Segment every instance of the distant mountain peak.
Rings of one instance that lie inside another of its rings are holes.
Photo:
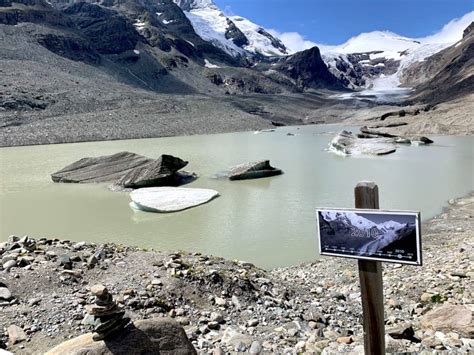
[[[200,9],[209,8],[218,9],[218,7],[214,4],[213,0],[172,0],[184,11],[190,11],[196,9]]]
[[[260,26],[241,16],[227,16],[216,6],[212,0],[173,0],[181,9],[190,21],[195,31],[200,37],[234,57],[258,54],[265,56],[284,56],[288,54],[287,49],[283,43]]]

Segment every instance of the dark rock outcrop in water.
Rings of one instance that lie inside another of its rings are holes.
[[[174,186],[186,182],[194,175],[186,173],[180,173],[177,171],[188,164],[179,158],[168,155],[163,155],[156,160],[133,153],[129,152],[121,152],[112,155],[90,158],[84,158],[67,166],[51,175],[53,182],[76,183],[93,183],[112,182],[116,186],[124,188],[135,188],[153,186]]]
[[[283,174],[282,170],[275,168],[271,166],[269,160],[263,160],[255,162],[242,164],[232,168],[229,174],[229,180],[239,180],[261,178],[268,177]]]
[[[178,158],[168,155],[162,155],[161,157],[149,164],[132,169],[117,182],[117,185],[127,188],[136,188],[150,186],[160,186],[168,183],[172,185],[176,183],[176,173],[187,165],[189,163]]]

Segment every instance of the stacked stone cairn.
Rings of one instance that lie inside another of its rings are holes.
[[[131,320],[125,316],[124,318],[125,311],[121,309],[113,299],[113,296],[110,294],[105,286],[99,284],[91,287],[91,292],[95,297],[95,304],[86,306],[87,313],[94,318],[93,325],[94,323],[94,331],[93,340],[95,341],[106,340],[111,338],[125,328]]]

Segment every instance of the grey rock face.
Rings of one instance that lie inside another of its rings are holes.
[[[228,26],[225,33],[225,38],[233,40],[234,44],[240,47],[242,47],[249,44],[249,42],[247,38],[243,32],[229,19],[227,19],[227,24]]]
[[[98,5],[81,2],[72,5],[64,11],[72,21],[91,41],[94,45],[97,51],[104,54],[118,54],[128,50],[134,49],[137,43],[143,40],[132,24],[127,21],[125,17],[113,10],[107,9]]]
[[[247,163],[236,166],[231,169],[229,176],[229,180],[239,180],[260,178],[273,176],[283,174],[282,170],[275,168],[271,166],[269,160],[263,160],[255,162]]]
[[[275,67],[275,69],[295,80],[298,86],[303,89],[310,88],[319,88],[323,87],[334,88],[342,88],[340,81],[330,72],[321,57],[318,47],[313,47],[313,48],[297,53],[285,59],[282,63]]]

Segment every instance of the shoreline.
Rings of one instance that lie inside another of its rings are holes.
[[[10,351],[20,354],[43,352],[71,337],[88,332],[81,324],[85,304],[89,303],[88,290],[94,283],[104,283],[123,305],[133,320],[165,316],[172,316],[182,325],[198,351],[211,351],[218,348],[224,351],[235,351],[237,347],[248,350],[255,341],[264,351],[281,352],[291,349],[293,351],[360,352],[363,344],[356,264],[354,260],[326,257],[320,261],[266,271],[245,262],[227,260],[198,253],[145,251],[136,248],[112,244],[98,245],[55,240],[38,240],[33,251],[15,256],[22,266],[0,272],[0,281],[7,285],[14,299],[7,304],[0,302],[0,322],[5,328],[12,324],[18,325],[26,332],[27,340],[6,348]],[[422,224],[424,255],[424,265],[419,268],[394,264],[384,264],[386,331],[410,322],[418,342],[403,339],[387,338],[387,351],[411,351],[432,350],[472,351],[474,344],[457,330],[441,332],[423,328],[421,324],[425,314],[443,304],[473,308],[473,293],[468,286],[474,276],[474,264],[468,257],[474,253],[474,191],[463,197],[450,200],[442,213]],[[223,335],[238,334],[244,345],[232,343]],[[0,328],[0,345],[9,340]],[[60,264],[68,260],[64,255],[69,258],[71,269]],[[212,312],[221,314],[216,325],[211,318],[217,316]]]
[[[331,101],[317,106],[295,109],[294,117],[279,120],[277,112],[264,101],[259,103],[270,111],[264,114],[241,112],[235,107],[229,106],[225,115],[219,107],[212,106],[208,113],[205,108],[194,113],[193,122],[183,121],[183,117],[190,114],[185,112],[177,115],[158,117],[145,116],[136,122],[127,120],[121,112],[117,112],[117,123],[113,118],[112,113],[102,111],[71,115],[45,117],[37,121],[18,126],[4,126],[0,131],[0,148],[60,144],[175,137],[245,132],[271,128],[276,129],[281,124],[288,127],[317,124],[356,125],[362,126],[380,123],[387,124],[405,122],[406,126],[382,129],[394,134],[418,134],[474,136],[474,119],[470,114],[474,108],[474,93],[463,98],[441,103],[425,111],[426,105],[413,105],[375,104],[371,102],[356,101],[351,102]],[[72,126],[68,129],[57,128],[68,123]],[[384,119],[379,119],[387,113],[393,114]],[[89,115],[101,120],[93,122]],[[312,103],[312,98],[307,96],[308,104]],[[241,100],[252,100],[244,96]],[[419,112],[412,116],[412,110]],[[70,135],[69,131],[74,131],[75,135]],[[166,120],[171,120],[167,125]]]

